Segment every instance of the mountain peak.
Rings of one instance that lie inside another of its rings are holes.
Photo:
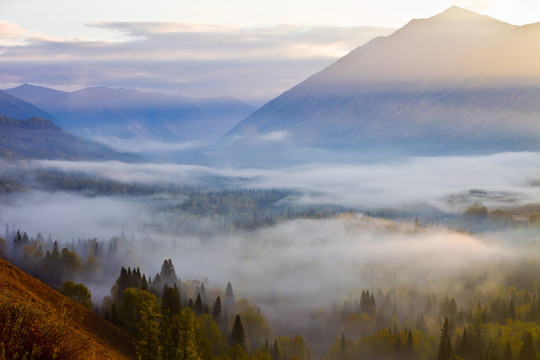
[[[441,13],[435,16],[436,17],[443,18],[453,18],[474,17],[484,17],[484,16],[470,10],[456,6],[455,5],[450,7]]]

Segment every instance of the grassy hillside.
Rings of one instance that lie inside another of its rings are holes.
[[[2,259],[0,260],[0,357],[9,359],[23,357],[25,352],[34,353],[33,357],[28,358],[40,359],[51,358],[51,354],[55,353],[58,359],[135,359],[135,353],[132,339],[128,334],[77,303],[66,297]],[[15,357],[12,352],[18,352]]]

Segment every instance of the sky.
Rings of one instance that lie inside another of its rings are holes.
[[[454,4],[517,25],[540,21],[540,0],[378,0],[339,0],[320,2],[301,0],[248,1],[244,0],[219,1],[215,0],[186,1],[172,0],[158,0],[151,2],[139,0],[47,0],[0,0],[0,88],[4,89],[29,83],[70,91],[97,85],[130,88],[196,97],[233,96],[254,105],[260,105],[329,65],[355,48],[378,36],[388,35],[414,18],[429,18]]]

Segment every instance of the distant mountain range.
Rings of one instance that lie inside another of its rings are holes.
[[[515,26],[457,7],[452,7],[442,13],[426,19],[413,20],[390,36],[377,38],[353,51],[330,66],[282,94],[254,112],[251,106],[232,98],[196,99],[130,90],[95,87],[72,92],[66,92],[27,84],[0,92],[0,114],[19,120],[35,117],[51,119],[63,129],[88,138],[112,138],[150,140],[161,142],[191,142],[210,143],[218,139],[216,146],[193,150],[189,154],[182,149],[182,156],[197,161],[235,162],[228,159],[251,159],[257,163],[278,163],[295,158],[311,160],[332,149],[368,158],[374,154],[391,155],[429,155],[482,154],[506,151],[540,151],[540,23],[521,26]],[[171,153],[171,160],[176,159],[177,154]]]
[[[51,120],[44,119],[35,117],[24,120],[16,120],[0,115],[0,158],[9,160],[30,159],[52,159],[75,160],[108,160],[137,161],[141,159],[135,155],[120,153],[102,144],[74,136],[65,132],[53,124]]]
[[[383,152],[424,155],[488,153],[505,151],[540,150],[540,23],[523,26],[515,26],[457,7],[452,7],[442,13],[427,19],[413,20],[390,36],[377,38],[351,52],[340,60],[274,99],[236,125],[221,141],[222,146],[255,146],[263,139],[276,144],[331,149],[353,149],[378,153]]]
[[[199,99],[145,92],[129,89],[114,89],[106,87],[93,87],[71,92],[66,92],[27,84],[4,91],[8,94],[32,104],[43,110],[41,115],[33,115],[51,119],[66,131],[92,138],[97,136],[166,141],[201,141],[206,142],[215,140],[222,136],[238,122],[252,112],[254,108],[234,98],[226,97]],[[22,120],[27,117],[21,117],[9,115]],[[0,113],[4,114],[0,105]]]

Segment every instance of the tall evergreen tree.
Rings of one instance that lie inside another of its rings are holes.
[[[237,314],[234,322],[231,334],[231,346],[234,346],[238,344],[245,350],[246,350],[247,345],[246,338],[240,315]]]
[[[194,305],[194,311],[196,316],[198,316],[202,315],[203,311],[203,305],[200,293],[199,293],[196,298]]]
[[[440,342],[438,351],[437,360],[452,360],[452,351],[451,340],[449,331],[449,327],[448,318],[445,318],[441,331]]]
[[[164,261],[162,265],[160,274],[161,280],[164,284],[169,284],[167,285],[172,286],[176,283],[177,279],[177,278],[173,264],[171,259],[168,259]]]
[[[505,348],[503,354],[502,360],[513,360],[512,352],[510,342],[511,341],[507,340]]]
[[[233,291],[232,286],[230,282],[229,281],[226,288],[225,301],[225,305],[224,303],[225,308],[225,312],[228,314],[232,314],[236,313],[236,302]]]
[[[221,318],[222,313],[222,309],[221,300],[219,296],[218,296],[215,301],[214,306],[212,311],[212,315],[215,322],[219,325]]]
[[[176,284],[172,287],[164,285],[163,289],[162,306],[162,314],[167,316],[171,316],[180,312],[181,308],[181,300],[179,292]]]
[[[534,342],[532,336],[530,332],[526,332],[523,337],[523,344],[520,350],[519,355],[519,360],[535,360],[536,358],[536,351]]]

